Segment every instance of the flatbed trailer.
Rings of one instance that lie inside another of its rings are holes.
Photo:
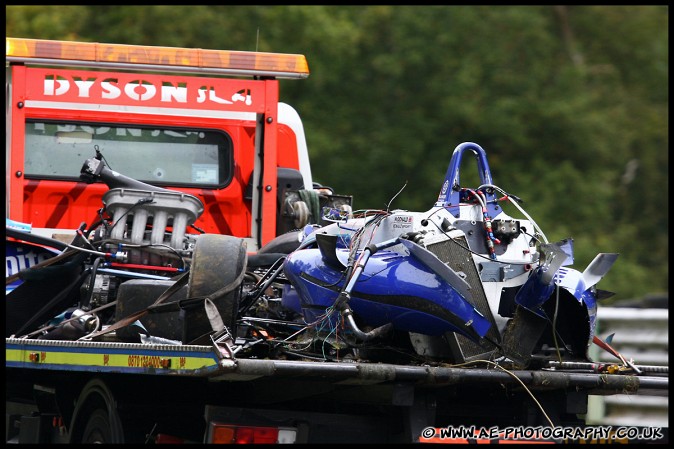
[[[178,438],[182,441],[210,442],[218,426],[249,428],[270,428],[293,433],[292,442],[423,442],[422,432],[427,428],[470,426],[493,428],[549,426],[546,416],[558,427],[585,427],[580,415],[586,413],[587,395],[666,393],[669,379],[656,375],[604,374],[554,370],[507,370],[494,367],[411,366],[382,363],[301,361],[294,360],[240,359],[224,353],[221,346],[136,344],[132,343],[77,341],[42,341],[8,338],[6,342],[8,441],[35,442],[65,442],[92,435],[91,428],[82,436],[91,416],[99,417],[99,424],[119,423],[110,427],[119,431],[106,436],[112,441],[165,442]]]

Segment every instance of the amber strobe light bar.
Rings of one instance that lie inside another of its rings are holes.
[[[263,76],[294,79],[308,77],[309,70],[305,55],[292,54],[196,49],[184,48],[130,45],[14,38],[6,38],[6,61],[42,65],[70,65],[101,68],[136,69],[207,74],[218,74],[248,76]]]

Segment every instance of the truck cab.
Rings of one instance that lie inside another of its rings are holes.
[[[296,196],[288,197],[290,191],[313,190],[313,182],[302,121],[294,108],[279,101],[279,79],[305,79],[310,72],[304,55],[139,46],[7,38],[6,77],[6,218],[29,225],[33,232],[50,237],[73,234],[83,221],[96,221],[106,186],[101,182],[86,184],[79,177],[82,161],[96,154],[110,169],[152,185],[193,195],[203,204],[203,213],[188,227],[187,232],[225,234],[247,239],[249,251],[255,251],[285,231],[319,220]]]

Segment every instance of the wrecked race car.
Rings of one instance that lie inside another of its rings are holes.
[[[248,254],[246,240],[234,236],[186,233],[204,208],[196,197],[142,183],[109,170],[101,156],[86,161],[81,172],[82,180],[109,184],[97,222],[80,229],[70,245],[8,227],[7,234],[13,241],[55,248],[63,252],[18,275],[23,281],[6,295],[7,335],[35,339],[113,341],[183,345],[221,341],[232,357],[344,361],[380,361],[411,364],[458,363],[479,359],[498,360],[516,367],[538,367],[550,361],[589,361],[588,349],[594,337],[597,302],[611,293],[597,289],[597,283],[609,270],[619,255],[601,252],[582,272],[569,268],[573,261],[573,239],[550,243],[535,221],[521,208],[519,199],[493,183],[485,152],[477,143],[465,142],[455,148],[436,203],[427,211],[385,210],[350,211],[338,208],[323,207],[323,226],[315,223],[279,236],[256,252]],[[481,185],[471,188],[460,186],[459,169],[466,152],[475,156]],[[514,207],[524,218],[514,218],[504,211],[506,203]]]
[[[393,211],[364,211],[360,218],[338,221],[305,234],[300,248],[287,256],[284,263],[284,272],[291,285],[283,296],[282,305],[299,313],[319,341],[330,339],[337,346],[344,345],[358,354],[400,333],[409,336],[409,352],[421,357],[458,363],[478,358],[506,358],[519,367],[535,366],[550,360],[589,361],[588,349],[593,340],[598,299],[609,297],[612,293],[596,289],[596,284],[610,269],[618,254],[600,253],[582,273],[568,267],[573,261],[573,239],[550,243],[537,225],[519,205],[520,199],[493,184],[485,152],[478,144],[467,142],[458,146],[453,153],[437,202],[427,212]],[[481,185],[475,189],[460,187],[459,168],[465,152],[476,156]],[[504,212],[501,202],[512,203],[527,219],[515,219]]]

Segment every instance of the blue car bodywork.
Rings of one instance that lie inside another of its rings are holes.
[[[344,218],[324,227],[312,227],[304,230],[300,247],[285,259],[284,272],[291,284],[284,296],[283,304],[301,314],[306,322],[325,334],[339,331],[340,323],[348,323],[344,332],[352,331],[356,340],[372,340],[375,330],[379,339],[387,332],[407,332],[424,337],[415,346],[417,352],[432,353],[439,340],[452,348],[455,360],[487,355],[508,358],[525,367],[538,357],[561,356],[568,360],[588,360],[587,350],[594,335],[598,299],[610,294],[596,289],[596,284],[608,271],[618,255],[613,253],[599,254],[583,273],[568,267],[573,261],[573,242],[570,238],[551,245],[537,225],[518,204],[517,198],[493,184],[485,152],[478,144],[466,142],[455,148],[436,203],[427,212],[393,211],[366,211],[354,218]],[[476,157],[481,185],[474,189],[460,187],[459,168],[466,152]],[[502,201],[514,205],[526,218],[515,218],[505,213]]]

